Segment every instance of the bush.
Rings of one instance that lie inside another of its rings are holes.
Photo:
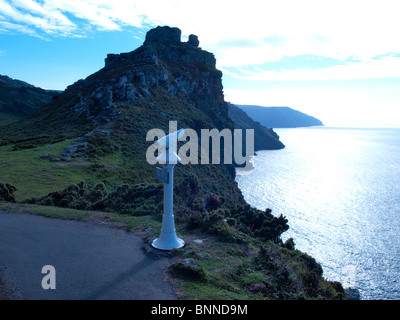
[[[31,199],[29,202],[43,205],[77,209],[81,210],[85,210],[93,208],[97,203],[107,197],[107,191],[105,185],[102,183],[100,183],[90,187],[84,182],[80,182],[78,185],[74,184],[69,186],[63,190],[51,193],[46,196],[39,199]]]
[[[112,153],[118,151],[118,146],[109,138],[103,135],[102,134],[96,133],[87,138],[88,145],[86,153],[87,157],[91,159],[97,159]]]
[[[101,183],[89,186],[83,181],[76,185],[71,185],[61,191],[57,191],[49,194],[41,199],[32,199],[28,202],[44,205],[50,205],[83,210],[97,210],[112,211],[124,214],[128,214],[137,216],[142,215],[152,215],[162,213],[162,185],[158,184],[140,184],[131,186],[125,185],[120,186],[114,192],[109,192],[105,184]]]
[[[295,248],[295,243],[293,239],[294,238],[289,238],[283,245],[283,247],[289,250],[294,250]]]
[[[236,227],[241,231],[251,236],[259,238],[264,241],[272,241],[276,243],[280,243],[282,242],[280,238],[281,234],[289,229],[286,218],[282,216],[277,217],[273,216],[270,208],[263,211],[253,208],[249,205],[240,205],[230,211],[230,216],[236,219]]]
[[[289,249],[270,242],[262,246],[258,254],[253,260],[254,268],[265,275],[268,298],[277,299],[345,299],[345,293],[340,283],[326,281],[322,276],[322,268],[320,264],[316,262],[314,258],[306,254],[294,249]],[[285,244],[293,243],[288,240]]]
[[[128,214],[137,216],[148,215],[154,215],[162,213],[162,199],[163,195],[162,190],[163,186],[160,184],[151,184],[141,183],[133,186],[123,185],[117,188],[117,190],[109,194],[102,200],[95,204],[95,208],[102,210],[111,210],[123,214]]]
[[[221,207],[223,203],[223,200],[217,195],[214,193],[210,192],[206,194],[205,199],[205,207],[207,211],[212,211],[217,209]]]

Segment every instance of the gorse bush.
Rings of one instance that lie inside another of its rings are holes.
[[[105,185],[101,183],[93,186],[88,185],[84,182],[79,182],[81,183],[71,185],[61,191],[53,192],[42,198],[38,199],[32,199],[27,202],[32,203],[50,206],[56,206],[84,210],[91,209],[93,205],[107,196],[107,191]]]
[[[241,205],[234,208],[230,211],[230,217],[236,220],[236,225],[239,230],[254,237],[259,238],[265,241],[281,242],[280,238],[281,234],[289,229],[288,220],[281,215],[278,217],[273,216],[271,208],[264,211],[259,210],[248,205]]]
[[[162,213],[162,185],[158,184],[140,184],[132,186],[124,185],[119,187],[114,191],[110,191],[104,183],[89,185],[84,182],[81,182],[76,185],[71,185],[61,191],[53,192],[42,198],[38,199],[31,199],[29,202],[43,205],[63,207],[84,210],[96,210],[111,211],[123,214],[129,214],[137,216],[142,215],[153,215],[158,213]]]
[[[213,191],[202,192],[202,187],[197,179],[190,177],[178,184],[174,194],[174,205],[177,220],[187,224],[189,228],[198,228],[207,233],[217,235],[226,241],[242,241],[247,236],[253,237],[263,241],[272,241],[276,243],[281,243],[280,235],[289,228],[286,219],[282,216],[277,217],[273,216],[270,209],[263,211],[254,208],[248,205],[237,205],[233,207],[226,206],[223,199]],[[148,215],[161,216],[163,212],[163,183],[143,183],[132,185],[124,185],[108,187],[103,183],[92,184],[80,183],[69,186],[63,190],[51,193],[42,198],[29,200],[30,202],[45,205],[65,207],[84,210],[99,210],[139,216]]]
[[[125,185],[118,187],[116,191],[112,192],[101,201],[95,204],[94,207],[97,210],[101,210],[114,211],[123,214],[129,214],[137,216],[144,215],[155,215],[162,214],[163,206],[162,200],[163,194],[161,184],[148,184],[143,183],[131,186]]]
[[[209,234],[217,235],[221,240],[229,240],[231,241],[237,239],[233,236],[235,235],[234,229],[229,226],[226,221],[225,217],[228,213],[228,209],[220,209],[215,211],[207,213],[208,212],[198,212],[190,217],[187,223],[187,227],[190,229],[195,229],[197,228]]]
[[[229,208],[219,209],[209,212],[197,212],[190,217],[187,225],[191,228],[199,228],[208,233],[213,234],[217,234],[225,238],[230,237],[239,240],[245,235],[257,238],[263,241],[272,241],[276,243],[282,243],[280,237],[282,233],[288,229],[287,219],[282,216],[276,217],[273,216],[270,209],[263,211],[253,208],[250,206],[246,205],[236,207],[231,209]]]
[[[259,252],[252,262],[257,271],[264,273],[265,277],[265,284],[267,288],[268,297],[274,299],[345,299],[346,297],[343,288],[340,283],[326,281],[323,277],[323,273],[321,265],[315,261],[315,259],[308,255],[297,250],[291,249],[287,249],[283,246],[278,246],[271,243],[261,246]]]
[[[119,150],[119,148],[117,144],[111,139],[103,134],[97,133],[94,134],[87,138],[88,146],[86,153],[87,157],[93,160],[96,159],[100,158],[106,155],[110,154]]]

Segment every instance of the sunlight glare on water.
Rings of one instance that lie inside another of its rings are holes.
[[[237,181],[247,201],[252,205],[260,209],[271,208],[274,215],[282,214],[288,218],[290,229],[283,236],[283,241],[292,236],[296,244],[296,248],[313,256],[323,267],[326,279],[344,282],[350,276],[360,292],[362,299],[400,299],[400,283],[398,279],[400,272],[400,250],[398,234],[400,230],[400,129],[356,129],[313,127],[311,128],[283,129],[276,130],[286,148],[282,150],[259,151],[254,160],[255,168],[252,174],[244,176],[237,176]],[[354,275],[349,275],[349,270],[355,270]]]

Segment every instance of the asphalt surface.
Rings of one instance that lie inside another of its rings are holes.
[[[169,262],[167,257],[160,256],[146,255],[142,249],[143,242],[141,238],[126,231],[111,227],[104,223],[84,222],[48,218],[28,214],[0,212],[0,277],[8,292],[12,292],[12,299],[37,300],[167,300],[176,299],[171,287],[164,281],[165,272]],[[42,274],[42,268],[47,265],[54,266],[56,289],[42,289],[42,279],[48,274]]]

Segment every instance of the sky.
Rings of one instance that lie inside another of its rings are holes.
[[[159,25],[166,25],[181,28],[183,41],[192,33],[199,37],[201,48],[213,53],[217,60],[217,68],[222,71],[225,100],[237,104],[249,104],[265,106],[287,106],[319,118],[326,126],[400,126],[400,43],[399,39],[400,21],[398,14],[400,7],[399,1],[339,0],[331,1],[289,0],[249,0],[245,1],[207,0],[198,1],[186,0],[37,0],[0,0],[0,73],[44,88],[62,90],[79,79],[83,79],[102,68],[107,54],[133,51],[143,43],[147,31]]]

